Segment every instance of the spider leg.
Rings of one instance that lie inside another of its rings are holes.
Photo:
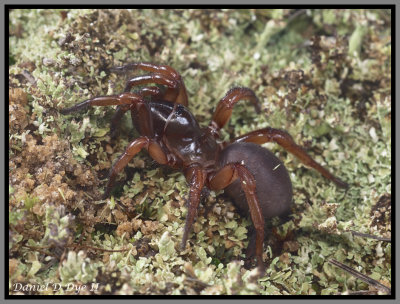
[[[153,73],[153,74],[137,76],[129,80],[126,84],[124,91],[129,92],[134,86],[146,84],[153,83],[164,85],[168,88],[167,89],[162,97],[165,100],[170,101],[175,103],[179,94],[179,82],[172,78],[157,73]]]
[[[155,135],[149,105],[142,97],[141,101],[136,104],[135,107],[131,107],[131,112],[136,114],[136,116],[142,118],[137,120],[137,127],[139,132],[142,136],[132,141],[128,146],[125,151],[114,164],[111,169],[109,174],[109,178],[104,195],[104,198],[108,197],[112,189],[117,175],[142,148],[146,148],[151,157],[160,164],[168,164],[168,159],[167,155],[163,149],[154,139]],[[132,113],[132,120],[134,116]]]
[[[305,150],[295,143],[292,137],[285,131],[268,127],[262,129],[250,132],[244,135],[238,137],[232,140],[232,143],[237,142],[250,142],[258,144],[261,144],[272,141],[277,143],[286,150],[294,155],[304,164],[313,168],[322,174],[326,178],[332,181],[338,186],[342,188],[348,188],[348,184],[336,177],[323,167],[307,154]]]
[[[264,227],[265,223],[261,208],[256,193],[256,182],[252,173],[244,166],[239,163],[229,163],[218,171],[208,182],[212,190],[220,190],[225,188],[239,177],[242,189],[245,194],[247,202],[249,206],[250,214],[256,232],[255,249],[255,254],[257,258],[257,262],[259,269],[263,272],[265,268],[262,258],[264,235]]]
[[[120,67],[116,67],[111,70],[116,72],[120,72],[125,71],[129,69],[139,69],[153,73],[161,76],[161,78],[172,80],[174,80],[176,84],[176,89],[170,87],[167,89],[166,96],[170,99],[165,99],[172,102],[181,104],[187,107],[188,103],[188,100],[186,88],[182,79],[178,72],[171,67],[166,65],[159,65],[150,63],[141,62],[137,63],[131,63]],[[177,95],[174,96],[175,92],[172,91],[177,90]],[[150,74],[146,76],[151,76]]]
[[[195,166],[188,168],[185,174],[190,186],[189,196],[189,200],[188,213],[187,213],[185,226],[181,244],[181,250],[185,249],[188,236],[197,213],[197,209],[200,203],[201,195],[205,182],[206,178],[206,174],[204,170],[199,166]]]
[[[231,116],[233,108],[238,101],[243,100],[248,100],[253,103],[257,113],[261,111],[258,98],[252,90],[248,88],[236,87],[229,90],[226,94],[219,102],[213,115],[212,120],[209,127],[213,134],[218,134],[218,131],[225,126],[225,125],[229,120]]]
[[[145,87],[140,90],[139,93],[140,95],[145,96],[151,96],[151,98],[158,99],[158,100],[163,98],[164,93],[161,91],[159,87],[153,86],[148,86],[150,87]]]
[[[133,93],[126,92],[121,94],[116,95],[104,96],[97,97],[83,101],[71,107],[60,110],[61,114],[67,114],[81,110],[86,108],[90,106],[98,106],[121,105],[132,105],[139,102],[143,101],[143,99],[140,95]]]
[[[108,197],[113,187],[116,178],[119,172],[125,168],[132,158],[144,148],[146,148],[152,158],[161,164],[167,164],[167,157],[161,148],[158,144],[147,137],[143,136],[132,141],[128,146],[125,151],[118,159],[113,165],[110,170],[105,192],[104,191],[103,199]]]
[[[130,108],[129,106],[122,105],[118,105],[120,106],[117,106],[116,111],[113,116],[111,122],[110,131],[112,139],[113,138],[115,138],[117,134],[116,133],[117,128],[123,116]],[[148,96],[155,96],[156,98],[162,96],[162,92],[159,88],[154,86],[149,86],[151,87],[144,87],[137,93],[143,97]]]
[[[144,100],[143,96],[134,93],[126,92],[118,95],[102,96],[87,100],[65,109],[61,110],[61,114],[67,114],[73,112],[92,106],[101,106],[116,105],[120,106],[117,112],[117,117],[112,118],[114,121],[122,116],[129,109],[143,119],[139,120],[138,123],[139,131],[142,136],[131,142],[124,152],[115,163],[112,167],[109,174],[109,180],[103,197],[105,198],[109,196],[115,181],[117,175],[129,162],[143,147],[146,147],[151,157],[159,163],[162,164],[168,164],[167,156],[159,144],[153,141],[154,135],[154,131],[151,118],[151,114],[148,103]]]

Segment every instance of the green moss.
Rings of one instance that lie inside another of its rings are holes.
[[[31,197],[28,195],[24,200],[24,204],[26,209],[28,210],[32,208],[35,204],[39,203],[40,200],[36,197]]]
[[[361,50],[362,42],[362,40],[366,33],[366,29],[364,25],[358,25],[355,30],[351,36],[349,40],[349,54],[352,55],[359,55]]]
[[[88,258],[86,258],[84,252],[80,251],[77,253],[73,251],[69,251],[67,258],[60,269],[60,274],[61,282],[64,286],[69,283],[82,282],[83,284],[90,283],[96,283],[96,276],[98,271],[96,263],[94,263]]]

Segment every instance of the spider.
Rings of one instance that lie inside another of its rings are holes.
[[[347,188],[347,184],[333,175],[309,156],[301,147],[297,145],[286,131],[267,127],[235,138],[229,142],[219,142],[219,131],[226,125],[230,118],[235,104],[242,99],[252,103],[259,114],[260,110],[259,100],[251,89],[242,87],[235,87],[229,90],[219,102],[208,126],[202,129],[188,108],[188,97],[184,83],[180,75],[171,66],[140,62],[113,68],[117,73],[132,69],[139,69],[150,73],[134,77],[127,82],[123,94],[95,97],[61,110],[62,115],[84,109],[90,106],[103,106],[118,105],[111,122],[110,130],[113,135],[119,122],[126,111],[130,111],[133,124],[141,135],[130,143],[124,153],[116,160],[110,171],[103,198],[109,197],[117,176],[139,151],[146,149],[152,158],[161,165],[167,165],[183,172],[190,188],[188,198],[188,210],[180,248],[185,249],[191,227],[196,216],[203,189],[222,190],[230,196],[240,212],[249,214],[255,229],[255,249],[250,247],[254,245],[249,242],[249,251],[257,260],[257,265],[261,270],[265,269],[262,259],[265,221],[273,217],[290,213],[292,199],[292,186],[287,170],[281,161],[271,152],[259,145],[268,142],[275,142],[301,160],[304,164],[313,168],[340,187]],[[132,88],[138,85],[145,85],[139,91],[131,92]]]

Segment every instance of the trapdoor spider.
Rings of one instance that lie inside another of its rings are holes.
[[[182,239],[181,248],[185,248],[191,227],[195,219],[203,188],[214,190],[225,190],[240,210],[250,214],[256,232],[255,251],[258,267],[264,269],[262,258],[265,220],[288,213],[292,202],[292,185],[287,171],[282,163],[273,153],[259,145],[268,142],[275,142],[297,157],[305,164],[315,169],[338,186],[346,188],[347,184],[336,177],[315,161],[299,146],[295,143],[290,135],[285,131],[268,127],[238,137],[229,142],[218,143],[219,133],[231,117],[233,108],[239,100],[249,100],[259,114],[260,110],[259,100],[250,88],[237,87],[230,89],[219,102],[208,127],[202,129],[188,108],[188,98],[184,83],[180,75],[170,66],[148,63],[132,63],[114,69],[119,72],[131,69],[140,69],[151,73],[132,78],[127,83],[123,93],[116,95],[96,97],[62,110],[62,115],[80,110],[90,106],[102,106],[117,105],[117,110],[111,122],[111,132],[114,132],[123,114],[130,110],[133,124],[141,135],[128,145],[125,151],[112,166],[103,198],[108,197],[118,174],[141,149],[146,149],[152,158],[157,162],[183,171],[190,188],[188,211]],[[155,84],[162,86],[145,86],[136,92],[131,92],[133,86]]]

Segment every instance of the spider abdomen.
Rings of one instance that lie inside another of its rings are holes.
[[[229,145],[221,152],[218,162],[218,166],[222,167],[229,163],[240,163],[246,167],[254,177],[256,181],[256,194],[265,219],[286,214],[290,211],[290,207],[292,202],[292,184],[290,180],[288,172],[282,162],[270,151],[256,144],[252,143],[241,142]],[[245,194],[242,189],[239,179],[238,179],[225,188],[224,192],[233,199],[234,203],[241,213],[249,214],[249,209]]]

